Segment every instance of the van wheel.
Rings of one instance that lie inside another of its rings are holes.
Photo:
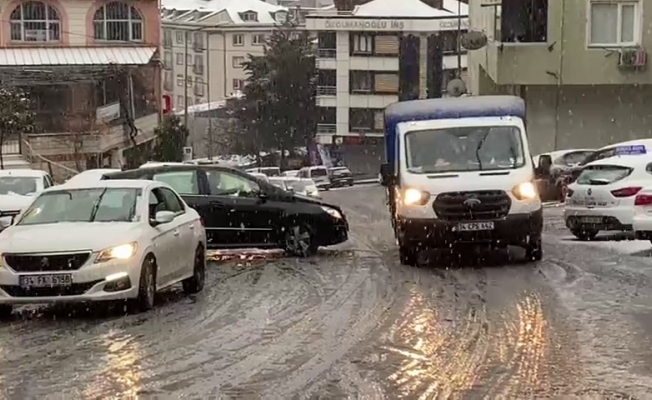
[[[580,229],[571,229],[571,233],[579,239],[583,241],[587,241],[592,240],[596,237],[599,231],[598,230]]]
[[[8,319],[11,317],[13,310],[13,305],[9,304],[0,304],[0,319]]]
[[[143,312],[153,309],[155,304],[156,288],[156,263],[153,257],[149,256],[144,261],[141,269],[138,294],[137,298],[132,300],[132,305],[135,310]]]
[[[204,287],[205,281],[205,252],[201,246],[198,246],[195,253],[194,260],[193,275],[189,278],[185,279],[182,283],[183,291],[187,294],[196,294],[202,291]]]
[[[526,247],[526,261],[542,261],[542,242],[541,238],[538,239],[534,239],[529,241]]]
[[[399,257],[401,265],[414,266],[418,266],[418,261],[419,249],[412,246],[407,245],[403,243],[399,243]]]
[[[314,236],[310,227],[306,224],[296,224],[298,225],[293,225],[286,229],[285,233],[284,248],[287,254],[303,258],[312,256],[317,252],[318,247],[314,242]]]

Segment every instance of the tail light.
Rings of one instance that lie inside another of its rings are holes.
[[[635,195],[643,188],[641,187],[627,187],[620,189],[611,191],[611,194],[615,197],[621,198],[634,196]]]
[[[636,196],[635,201],[635,205],[638,206],[643,206],[652,205],[652,195],[641,194]]]

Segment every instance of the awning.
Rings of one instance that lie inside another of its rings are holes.
[[[157,49],[156,47],[71,47],[67,48],[8,48],[0,49],[0,67],[17,66],[103,66],[112,64],[119,65],[145,65],[149,63]]]

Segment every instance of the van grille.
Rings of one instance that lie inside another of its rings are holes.
[[[436,198],[433,204],[433,208],[439,219],[451,221],[480,220],[493,220],[503,218],[507,215],[511,206],[511,200],[505,191],[469,191],[467,192],[448,192],[439,194]],[[470,199],[475,199],[475,202],[466,202]]]

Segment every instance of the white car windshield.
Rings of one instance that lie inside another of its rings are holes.
[[[459,127],[408,132],[405,137],[406,145],[406,159],[408,170],[413,173],[462,172],[467,171],[513,169],[525,165],[520,129],[513,126],[478,126],[476,127]]]
[[[13,193],[20,195],[28,195],[33,194],[37,192],[37,178],[33,177],[25,177],[10,176],[6,177],[0,177],[0,195],[5,195]]]
[[[142,190],[134,188],[93,188],[89,189],[59,190],[45,193],[38,197],[16,225],[28,225],[49,224],[61,222],[134,222],[137,202]]]

